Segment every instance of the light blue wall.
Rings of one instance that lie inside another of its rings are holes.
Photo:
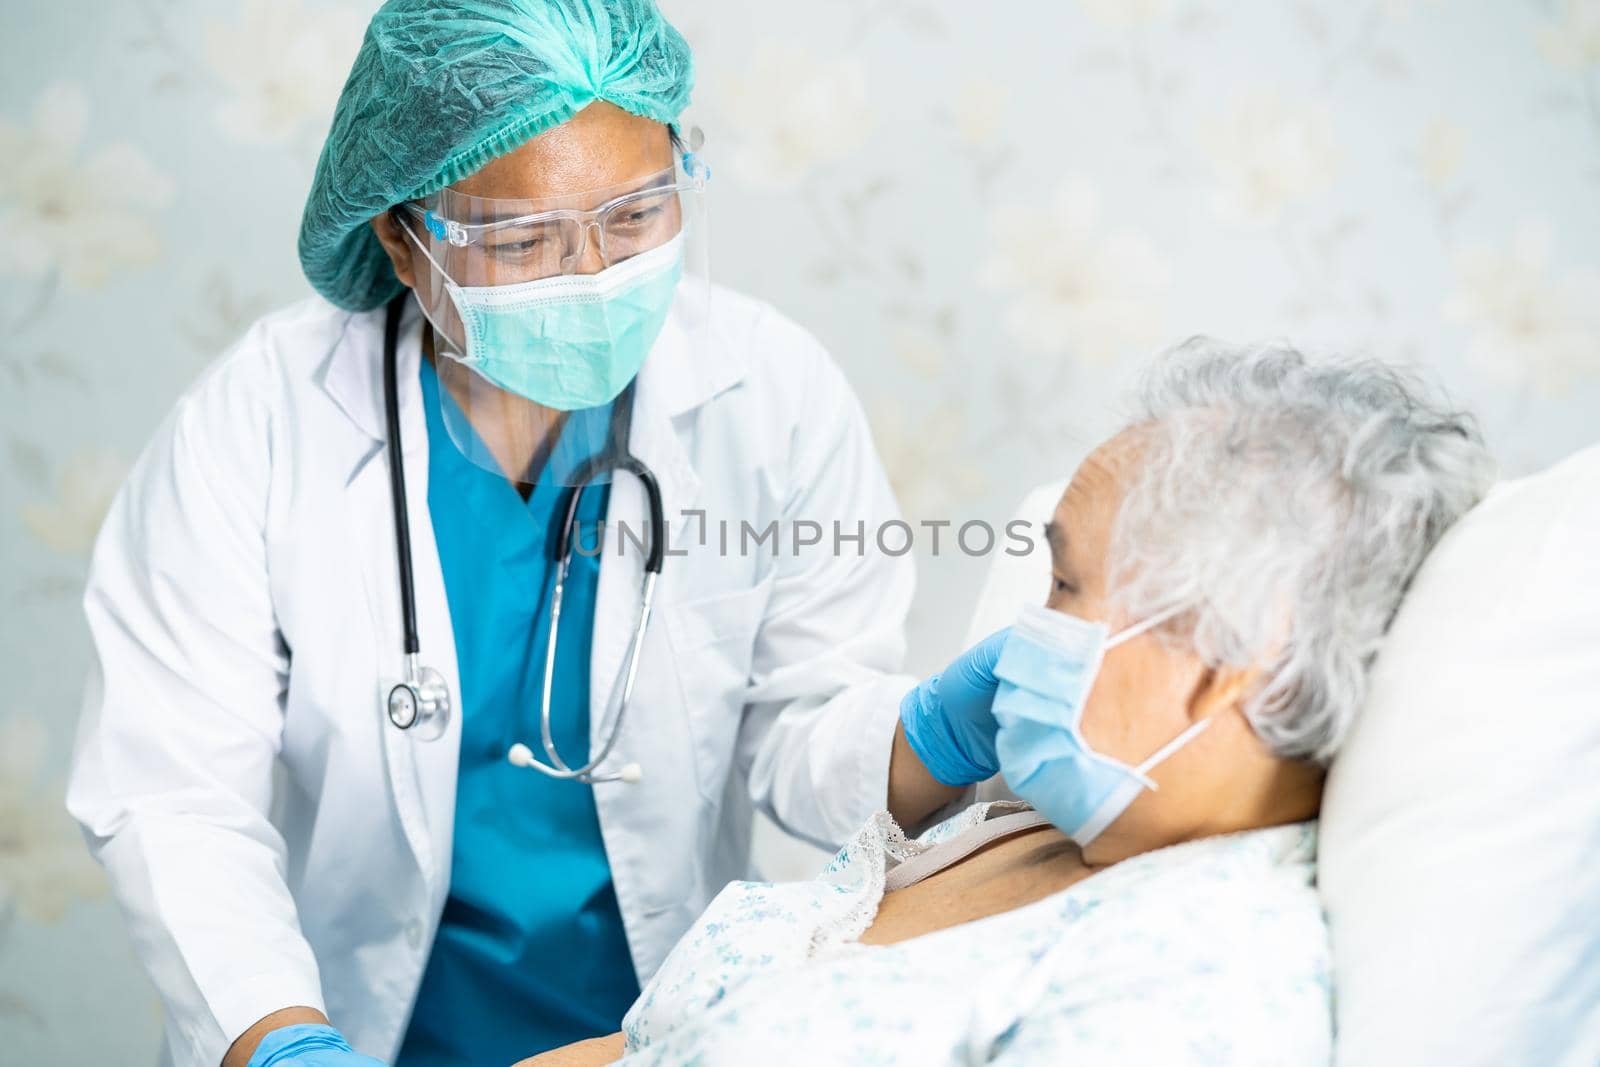
[[[1533,469],[1600,437],[1600,6],[1574,0],[1303,2],[813,0],[805,5],[679,0],[669,5],[701,57],[697,110],[714,168],[714,274],[771,300],[822,337],[859,389],[909,516],[1004,519],[1029,486],[1064,474],[1082,448],[1116,423],[1120,391],[1148,354],[1198,331],[1238,339],[1270,336],[1417,364],[1478,410],[1510,471]],[[260,312],[306,294],[293,253],[297,218],[325,121],[370,6],[329,0],[8,0],[0,15],[0,379],[7,400],[0,471],[0,658],[8,677],[0,719],[0,1061],[35,1064],[144,1063],[157,1038],[158,1006],[135,966],[114,907],[58,804],[88,647],[76,603],[89,542],[117,480],[183,386]],[[912,667],[930,670],[954,652],[982,562],[949,556],[923,560]]]

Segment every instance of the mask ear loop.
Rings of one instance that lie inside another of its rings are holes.
[[[470,331],[469,319],[462,310],[461,290],[459,285],[433,256],[405,218],[396,219],[400,227],[437,273],[443,284],[446,292],[455,305],[463,330]],[[433,336],[436,348],[440,342],[456,347],[441,331],[434,329],[421,291],[414,287],[413,296],[424,311],[424,317]],[[472,361],[463,347],[460,358],[461,362],[471,365]]]
[[[445,282],[449,287],[458,285],[431,254],[425,245],[414,232],[406,220],[402,218],[397,220],[402,230]]]
[[[1107,650],[1138,636],[1171,619],[1182,613],[1186,608],[1182,605],[1176,605],[1154,615],[1136,624],[1126,628],[1107,638],[1102,647]]]
[[[1157,791],[1160,786],[1147,773],[1186,745],[1212,722],[1209,716],[1190,726],[1162,747],[1154,754],[1132,769],[1144,786],[1152,791]],[[1177,616],[1185,610],[1184,605],[1175,605],[1117,633],[1106,640],[1102,648],[1108,649],[1132,639]]]
[[[1194,723],[1160,749],[1135,769],[1137,773],[1144,777],[1153,791],[1158,789],[1158,785],[1148,777],[1148,772],[1189,743],[1196,736],[1211,724],[1213,718],[1209,716]]]

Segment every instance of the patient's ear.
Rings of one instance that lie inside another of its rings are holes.
[[[1191,722],[1232,712],[1243,715],[1245,704],[1260,679],[1261,673],[1258,669],[1206,668],[1202,669],[1187,702],[1187,715]]]

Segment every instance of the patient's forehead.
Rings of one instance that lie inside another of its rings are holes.
[[[1138,437],[1133,430],[1127,430],[1102,443],[1080,463],[1059,503],[1056,516],[1057,520],[1082,525],[1109,525],[1122,498],[1126,482],[1139,461]],[[1080,531],[1087,536],[1089,530]]]
[[[1106,559],[1106,549],[1128,479],[1139,462],[1138,436],[1131,429],[1101,444],[1080,463],[1056,508],[1054,520],[1065,535],[1070,557],[1081,568],[1098,568]]]

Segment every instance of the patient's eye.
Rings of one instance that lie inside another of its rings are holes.
[[[1068,596],[1075,595],[1077,591],[1075,587],[1069,582],[1058,575],[1052,575],[1052,595],[1064,595]]]

